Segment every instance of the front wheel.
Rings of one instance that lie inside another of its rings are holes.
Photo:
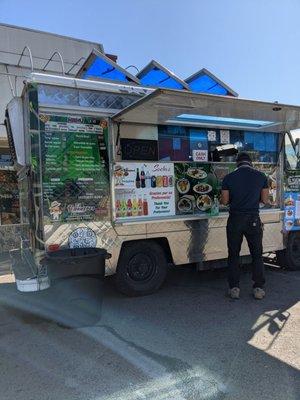
[[[285,267],[288,269],[293,270],[300,270],[300,232],[290,232],[288,238],[287,246],[285,250],[283,250],[276,252],[277,260],[280,266]]]
[[[165,253],[161,246],[154,241],[136,241],[128,244],[122,249],[116,273],[116,284],[119,291],[130,296],[138,296],[150,294],[158,290],[165,280],[167,274],[168,266]]]

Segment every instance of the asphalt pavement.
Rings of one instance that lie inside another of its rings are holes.
[[[200,400],[300,400],[300,272],[288,272],[274,268],[267,270],[267,297],[262,301],[255,301],[251,295],[250,273],[246,271],[242,274],[241,299],[237,301],[230,300],[226,295],[225,271],[197,272],[189,267],[172,269],[163,288],[155,294],[138,298],[128,298],[116,292],[112,278],[106,279],[102,288],[100,281],[92,278],[64,280],[45,291],[37,293],[18,293],[6,263],[2,259],[2,275],[0,279],[0,400],[175,400],[179,399]]]

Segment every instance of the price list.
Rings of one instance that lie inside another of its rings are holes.
[[[42,142],[43,162],[43,192],[45,207],[54,220],[94,219],[96,215],[107,213],[108,190],[108,180],[106,148],[103,130],[100,125],[70,123],[66,121],[58,122],[48,122],[45,126],[45,131]]]

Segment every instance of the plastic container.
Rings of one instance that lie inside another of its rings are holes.
[[[95,275],[103,278],[105,274],[105,260],[112,256],[104,249],[96,248],[76,248],[72,249],[64,249],[49,253],[48,252],[41,263],[47,267],[48,275],[51,280],[61,278],[82,275]]]

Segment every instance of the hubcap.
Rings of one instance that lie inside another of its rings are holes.
[[[156,265],[152,257],[142,253],[138,253],[133,256],[130,260],[128,264],[127,271],[130,278],[135,281],[140,282],[145,282],[151,280],[155,274],[156,270]]]

